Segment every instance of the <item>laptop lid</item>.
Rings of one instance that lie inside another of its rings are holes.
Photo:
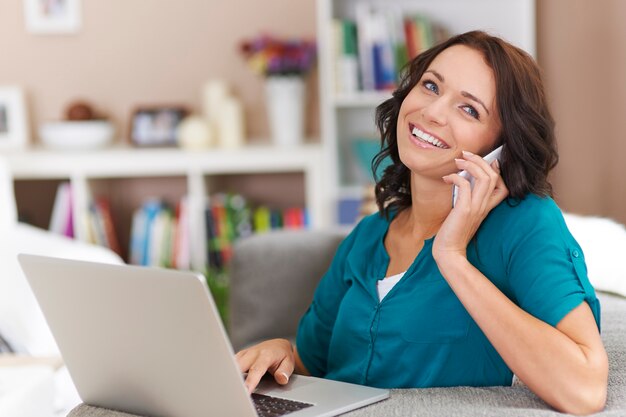
[[[18,259],[45,316],[82,400],[91,405],[149,416],[203,416],[212,415],[252,417],[256,415],[236,364],[231,347],[213,301],[201,275],[187,272],[122,265],[111,265],[20,254]]]

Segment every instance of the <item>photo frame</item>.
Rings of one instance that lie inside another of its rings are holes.
[[[81,27],[81,0],[23,0],[26,28],[28,32],[35,34],[68,34],[77,33]]]
[[[178,127],[181,122],[189,113],[185,107],[179,106],[152,106],[148,107],[139,107],[133,113],[131,118],[129,135],[131,143],[136,146],[146,146],[150,147],[159,146],[177,146],[178,142],[177,131]]]
[[[0,86],[0,151],[9,150],[15,150],[25,148],[28,142],[28,128],[24,93],[21,88],[13,86]]]

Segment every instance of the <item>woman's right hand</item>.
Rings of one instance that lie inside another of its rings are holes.
[[[296,360],[294,349],[291,343],[285,339],[272,339],[258,344],[237,353],[235,357],[242,372],[248,372],[245,384],[251,394],[257,386],[262,377],[268,372],[273,375],[277,383],[284,385],[288,383],[290,377],[294,371]]]

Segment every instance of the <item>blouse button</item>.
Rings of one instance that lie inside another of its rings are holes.
[[[572,256],[575,258],[578,258],[580,255],[578,251],[577,250],[573,250],[572,252]]]

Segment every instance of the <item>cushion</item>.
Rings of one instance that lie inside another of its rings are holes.
[[[575,238],[581,246],[586,259],[589,280],[595,289],[626,296],[626,263],[623,258],[626,245],[626,227],[610,219],[590,216],[583,216],[566,213],[564,217],[568,227]]]
[[[346,234],[342,232],[281,230],[240,240],[235,247],[230,279],[230,320],[229,333],[233,347],[237,350],[261,340],[278,337],[293,338],[296,333],[298,322],[310,304],[315,288],[331,262],[337,247]]]

